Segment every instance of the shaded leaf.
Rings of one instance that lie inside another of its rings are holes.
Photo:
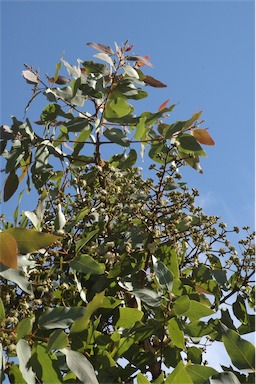
[[[24,318],[18,323],[17,330],[17,336],[16,340],[19,341],[19,340],[25,338],[23,337],[31,333],[32,329],[33,323],[32,319],[28,318]]]
[[[152,256],[152,259],[154,271],[157,279],[162,288],[166,289],[170,294],[172,292],[173,282],[174,277],[172,272],[160,261],[154,256]]]
[[[9,233],[16,239],[18,246],[19,253],[24,254],[30,253],[34,252],[38,250],[49,246],[55,242],[60,239],[60,237],[49,233],[45,233],[36,231],[31,229],[21,228],[10,228],[5,231]]]
[[[132,295],[133,294],[148,305],[148,306],[153,307],[159,307],[161,304],[161,300],[157,293],[155,291],[144,288],[145,289],[141,289],[132,291]]]
[[[17,189],[19,185],[19,179],[15,172],[13,170],[8,176],[5,182],[4,189],[4,194],[3,198],[4,202],[7,202],[13,195]]]
[[[74,321],[84,315],[85,311],[85,307],[59,307],[61,306],[54,308],[50,308],[48,309],[39,317],[38,324],[41,329],[55,329],[53,328],[65,329],[71,325]]]
[[[47,345],[46,352],[48,352],[54,350],[58,350],[64,348],[68,346],[68,337],[66,333],[63,330],[59,329],[58,329],[51,333],[51,334],[49,337],[48,343]]]
[[[3,302],[1,298],[0,299],[0,324],[5,317],[5,310]]]
[[[188,134],[183,134],[177,138],[180,144],[180,148],[183,153],[187,153],[188,154],[192,153],[197,155],[200,156],[206,156],[206,154],[205,152],[194,137],[192,135]]]
[[[146,84],[151,86],[154,87],[159,88],[168,87],[166,86],[168,85],[164,84],[158,80],[156,80],[156,79],[152,77],[147,75],[143,80]],[[162,110],[164,108],[163,106]]]
[[[179,316],[183,315],[189,310],[190,306],[190,302],[191,302],[188,296],[186,295],[185,295],[177,298],[174,303],[173,308],[174,312]]]
[[[23,384],[27,384],[27,382],[25,381],[19,368],[19,365],[15,364],[13,364],[10,368],[9,372],[8,373],[9,379],[10,377],[10,382],[13,383]]]
[[[253,345],[249,341],[242,339],[238,333],[232,330],[228,329],[225,325],[221,323],[221,325],[223,332],[222,336],[222,340],[231,360],[235,367],[241,370],[245,370],[247,372],[254,372],[255,354],[255,349]]]
[[[0,233],[0,262],[4,265],[9,268],[16,269],[18,268],[18,262],[17,258],[18,248],[17,243],[14,237],[9,233],[5,231],[4,231]]]
[[[184,334],[184,333],[181,328],[179,321],[176,317],[172,317],[168,322],[167,326],[171,341],[175,346],[182,349],[183,350],[185,349]]]
[[[62,382],[61,375],[60,373],[58,364],[57,359],[54,354],[46,352],[46,346],[42,344],[37,344],[36,348],[36,352],[34,356],[32,358],[31,365],[32,363],[32,368],[34,368],[37,373],[37,376],[39,376],[45,384],[61,384]],[[39,368],[37,364],[40,365],[41,369]],[[36,365],[35,361],[35,357],[36,359],[37,363]],[[34,366],[35,363],[35,367]]]
[[[118,128],[114,128],[110,129],[106,128],[103,133],[105,137],[111,141],[113,143],[119,144],[120,145],[124,147],[129,147],[130,145],[130,141],[126,136],[122,130]]]

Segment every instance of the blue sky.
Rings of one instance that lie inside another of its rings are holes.
[[[141,110],[156,111],[165,100],[170,98],[172,103],[179,103],[168,120],[187,119],[196,111],[203,110],[203,117],[206,121],[205,125],[216,142],[215,147],[205,147],[208,155],[202,162],[204,174],[199,174],[191,168],[180,170],[189,186],[197,188],[201,196],[197,202],[203,206],[205,213],[218,215],[231,226],[254,225],[254,33],[254,1],[249,1],[71,1],[1,1],[1,124],[11,125],[11,114],[22,120],[24,113],[24,108],[31,94],[30,88],[21,76],[24,63],[41,69],[41,73],[54,74],[56,64],[64,51],[66,60],[72,64],[76,64],[76,58],[91,60],[96,51],[87,46],[85,42],[95,42],[113,46],[114,41],[120,44],[128,39],[130,43],[134,43],[133,54],[149,55],[154,68],[146,68],[145,72],[168,85],[165,89],[148,88],[149,97],[139,102]],[[17,193],[9,202],[3,205],[2,210],[10,213],[10,209],[16,206]],[[31,121],[38,120],[40,109],[32,107],[27,114]],[[23,209],[32,209],[27,206],[29,199],[23,199]]]

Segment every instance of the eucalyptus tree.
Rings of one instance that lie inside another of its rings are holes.
[[[188,186],[181,176],[182,167],[188,166],[201,173],[200,157],[206,155],[202,145],[215,145],[206,128],[202,128],[201,111],[194,113],[188,120],[172,121],[171,112],[176,107],[165,100],[154,112],[145,111],[136,116],[134,104],[146,98],[149,87],[164,88],[166,84],[144,73],[147,66],[152,67],[149,57],[131,54],[132,47],[126,42],[113,48],[102,44],[88,43],[96,52],[94,61],[78,60],[78,65],[71,65],[62,57],[53,74],[44,77],[31,66],[26,66],[22,76],[32,88],[32,96],[25,109],[26,116],[35,99],[45,98],[47,104],[38,114],[37,121],[31,122],[27,116],[22,122],[13,117],[12,126],[1,125],[1,151],[4,167],[3,205],[19,190],[19,201],[25,187],[35,201],[34,211],[14,209],[12,223],[1,215],[1,298],[0,302],[1,378],[14,383],[187,383],[253,383],[254,361],[254,346],[242,336],[254,331],[254,317],[250,308],[254,307],[253,262],[253,236],[245,226],[245,237],[236,249],[229,241],[230,233],[240,231],[236,226],[230,231],[218,216],[208,216],[196,204],[197,190]],[[205,355],[209,346],[217,342],[222,343],[232,362],[230,367],[222,366],[221,373],[208,365]],[[144,158],[144,169],[139,168],[140,158]]]

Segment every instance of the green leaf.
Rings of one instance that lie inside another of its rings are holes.
[[[85,61],[81,63],[84,68],[85,68],[87,73],[101,74],[106,75],[108,74],[108,69],[106,65],[99,63],[98,63],[91,61]]]
[[[108,128],[104,130],[103,135],[109,140],[113,143],[115,143],[124,147],[129,147],[130,145],[130,141],[128,138],[121,129],[116,128],[112,128],[110,129]]]
[[[137,378],[136,376],[137,384],[150,384],[150,380],[149,382],[148,380],[142,373],[138,373]]]
[[[0,297],[0,324],[5,317],[5,310],[2,299]]]
[[[86,129],[87,131],[88,129],[89,120],[87,118],[81,117],[76,117],[71,120],[63,125],[62,127],[67,127],[65,128],[69,131],[67,132],[80,132]]]
[[[141,116],[137,125],[136,126],[136,131],[134,137],[135,139],[139,139],[144,138],[145,140],[145,137],[144,137],[147,131],[145,124],[147,117],[145,116]]]
[[[100,275],[104,273],[104,269],[102,265],[100,264],[90,256],[85,254],[84,255],[80,255],[76,256],[71,262],[69,266],[79,272],[86,273],[84,274],[89,274]]]
[[[189,309],[184,313],[184,315],[189,317],[191,321],[197,320],[203,317],[211,315],[215,313],[213,310],[208,307],[207,307],[201,303],[194,300],[191,300]]]
[[[131,167],[136,163],[137,159],[137,152],[133,149],[131,149],[131,150],[128,155],[128,156],[125,154],[115,155],[113,156],[109,159],[109,163],[111,163],[111,165],[122,170],[122,169],[126,169]]]
[[[248,322],[248,318],[246,306],[244,300],[241,295],[238,295],[236,300],[232,305],[233,311],[235,315],[240,322],[244,324],[247,324]]]
[[[46,346],[42,344],[38,344],[36,347],[36,352],[33,356],[31,361],[32,367],[45,384],[61,384],[62,382],[58,364],[57,359],[54,354],[46,352]],[[35,357],[37,361],[37,363],[35,363],[35,362]],[[41,368],[41,370],[38,366],[38,363]]]
[[[187,153],[188,154],[192,153],[197,155],[200,156],[206,156],[206,154],[198,142],[192,135],[188,134],[184,134],[180,136],[176,139],[180,142],[180,148],[183,153]]]
[[[9,268],[16,269],[17,269],[18,265],[18,258],[17,260],[18,248],[17,243],[14,237],[9,233],[6,230],[0,233],[0,262],[5,266]]]
[[[16,346],[17,358],[18,356],[19,362],[19,368],[22,374],[23,378],[27,384],[34,384],[36,381],[35,374],[32,370],[31,368],[28,368],[29,364],[28,364],[31,357],[31,351],[28,342],[22,339],[20,340],[19,340]]]
[[[25,338],[23,337],[31,333],[32,329],[33,323],[32,319],[28,318],[24,318],[18,323],[17,330],[17,335],[16,340],[19,341],[19,340]]]
[[[69,368],[76,376],[82,383],[98,384],[98,380],[97,380],[95,372],[92,365],[84,355],[76,351],[71,350],[67,348],[61,350],[61,352],[65,354],[66,356],[66,361]]]
[[[205,384],[206,381],[209,377],[218,373],[216,370],[210,367],[204,366],[198,364],[194,364],[194,365],[189,364],[186,366],[186,370],[192,380],[193,384]]]
[[[195,364],[200,364],[201,366],[202,360],[202,349],[200,349],[194,346],[187,348],[187,360],[190,361]]]
[[[182,159],[189,165],[193,168],[200,173],[203,173],[202,169],[200,165],[200,163],[199,156],[191,153],[189,154],[182,152],[184,151],[178,150],[178,153],[181,159]]]
[[[82,237],[81,240],[80,239],[76,245],[76,253],[78,253],[83,247],[85,245],[97,234],[98,234],[99,230],[98,228],[96,229],[91,231],[86,234],[86,236]]]
[[[68,346],[68,337],[66,333],[62,330],[60,329],[58,329],[51,333],[51,334],[49,337],[48,343],[47,345],[46,352],[48,352],[54,350],[59,350]]]
[[[57,307],[55,308],[50,308],[48,309],[39,317],[38,324],[41,329],[55,329],[53,328],[65,329],[71,325],[75,320],[83,316],[85,312],[85,308],[83,307]]]
[[[184,365],[183,361],[180,361],[171,374],[167,376],[165,383],[166,384],[179,384],[183,383],[190,384],[194,384],[190,376],[187,372],[186,366]]]
[[[108,120],[119,118],[121,118],[130,114],[134,109],[131,105],[126,102],[123,98],[118,98],[110,101],[106,104],[106,107],[104,113],[104,117]]]
[[[61,60],[57,65],[56,63],[56,70],[54,76],[54,80],[55,82],[58,78],[59,74],[59,70],[61,69],[62,64]]]
[[[209,378],[205,383],[206,384],[240,384],[240,382],[236,376],[233,372],[221,372],[219,373],[218,373]]]
[[[60,237],[49,233],[45,233],[36,231],[31,229],[21,228],[10,228],[5,231],[11,234],[15,239],[18,245],[19,253],[24,254],[30,253],[34,252],[38,250],[49,246],[55,242],[60,239]]]
[[[143,313],[143,312],[138,309],[134,308],[125,308],[121,307],[120,309],[119,307],[119,318],[116,324],[116,327],[121,327],[126,328],[128,329],[132,327],[136,322],[141,320],[144,314]]]
[[[249,333],[254,332],[255,332],[255,326],[256,322],[255,315],[253,314],[249,314],[247,315],[248,323],[246,324],[242,324],[238,329],[238,331],[240,335]]]
[[[41,121],[45,122],[52,121],[56,119],[60,111],[61,107],[57,104],[50,104],[44,108],[42,112],[40,117]]]
[[[4,192],[3,201],[6,202],[11,198],[17,189],[19,185],[19,179],[15,172],[13,171],[12,170],[6,179],[4,186]]]
[[[215,334],[215,332],[211,326],[201,321],[193,321],[185,325],[185,334],[192,338],[195,342],[199,342],[203,336]]]
[[[249,341],[242,339],[238,333],[234,331],[229,329],[223,324],[221,324],[223,332],[222,336],[222,340],[231,360],[235,367],[241,370],[245,370],[247,372],[254,372],[255,354],[255,349],[253,345]]]
[[[185,314],[189,309],[191,304],[190,304],[191,302],[188,296],[186,295],[182,296],[181,296],[176,299],[173,306],[173,309],[176,315],[181,316]]]
[[[181,326],[179,321],[176,317],[172,317],[168,322],[167,326],[171,341],[174,345],[183,350],[185,349],[184,334],[184,333],[181,328]]]
[[[105,294],[105,292],[103,291],[99,293],[96,293],[92,300],[87,305],[85,314],[81,317],[75,320],[71,328],[71,333],[76,333],[84,331],[88,326],[90,319],[93,314],[98,308],[102,307]]]
[[[160,261],[154,256],[152,256],[153,266],[156,277],[161,287],[165,289],[170,293],[172,292],[173,282],[174,277],[172,272]]]

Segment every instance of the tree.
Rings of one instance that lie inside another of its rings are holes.
[[[168,106],[169,100],[163,103],[156,112],[144,112],[136,117],[132,103],[148,97],[144,87],[162,88],[166,85],[143,72],[141,67],[152,66],[148,57],[129,54],[132,48],[127,42],[120,47],[115,43],[115,49],[101,44],[87,43],[99,52],[93,56],[104,63],[79,60],[77,66],[70,65],[63,58],[56,66],[55,75],[43,80],[38,71],[28,66],[23,72],[24,79],[32,86],[33,94],[25,109],[26,114],[35,98],[46,97],[47,103],[36,122],[13,120],[12,126],[2,125],[1,130],[1,153],[5,161],[6,178],[3,191],[3,200],[7,202],[24,182],[36,201],[34,211],[19,211],[19,206],[14,210],[12,223],[1,217],[1,291],[0,310],[2,351],[1,378],[8,377],[11,383],[165,383],[253,383],[254,361],[254,347],[241,336],[254,331],[254,317],[250,309],[254,306],[253,265],[253,236],[245,226],[246,238],[240,241],[239,253],[226,237],[232,232],[240,232],[237,227],[229,231],[217,216],[208,216],[194,203],[199,191],[189,188],[182,179],[180,168],[189,166],[202,173],[199,156],[206,156],[201,144],[213,145],[214,141],[206,129],[201,127],[201,110],[187,120],[170,123],[165,122],[175,105]],[[207,364],[204,356],[207,346],[217,341],[223,343],[233,365],[218,372]],[[145,176],[137,164],[138,152],[152,161]],[[58,74],[62,67],[66,67],[68,77]]]

